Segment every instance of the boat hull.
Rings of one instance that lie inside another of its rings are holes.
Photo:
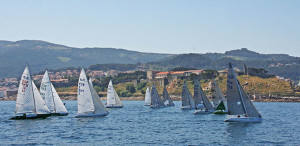
[[[161,108],[166,106],[159,106],[151,105],[150,108]]]
[[[69,114],[67,113],[51,113],[51,116],[67,116]]]
[[[39,114],[35,115],[29,115],[15,116],[9,119],[14,120],[18,120],[33,119],[43,119],[48,117],[52,114]]]
[[[201,110],[197,110],[193,113],[196,114],[210,114],[214,112],[215,111],[205,111]]]
[[[181,107],[182,110],[191,110],[195,108],[189,106],[187,107]]]
[[[103,117],[108,115],[110,113],[105,113],[103,114],[91,114],[79,115],[75,116],[75,118],[88,117]]]
[[[217,110],[219,111],[215,111],[214,114],[220,114],[218,115],[228,114],[228,111],[223,111]]]
[[[123,106],[117,106],[111,105],[107,105],[106,108],[123,108]]]
[[[227,122],[239,122],[250,123],[254,122],[253,123],[257,122],[261,122],[262,120],[262,118],[252,117],[243,117],[237,118],[239,117],[233,117],[235,118],[230,118],[224,121]]]

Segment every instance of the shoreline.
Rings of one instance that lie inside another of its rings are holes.
[[[282,97],[284,98],[272,99],[265,99],[253,100],[251,101],[258,102],[300,102],[300,97]],[[140,101],[144,100],[144,97],[120,97],[121,100],[142,100]],[[61,97],[62,100],[77,100],[77,97],[75,96],[64,96],[66,97]],[[13,97],[9,98],[0,98],[0,101],[15,101],[16,99],[16,97]],[[179,97],[172,97],[172,100],[175,101],[181,101],[181,98]],[[106,100],[106,97],[100,97],[101,101]]]

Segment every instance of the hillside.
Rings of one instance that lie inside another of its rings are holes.
[[[20,77],[26,63],[28,63],[33,74],[48,69],[52,70],[69,67],[90,67],[90,69],[106,70],[111,69],[120,69],[124,71],[127,69],[134,69],[142,63],[141,67],[145,69],[160,70],[170,70],[176,67],[185,67],[201,69],[212,69],[217,70],[226,69],[228,66],[229,61],[236,67],[242,70],[244,62],[248,67],[263,68],[271,73],[295,80],[300,81],[300,58],[291,56],[284,54],[261,54],[244,48],[235,50],[226,51],[225,53],[187,54],[181,54],[177,55],[167,54],[147,53],[111,48],[75,48],[51,43],[43,41],[31,40],[24,40],[15,42],[7,41],[0,41],[0,78],[9,77]]]
[[[275,78],[263,79],[258,77],[243,75],[238,77],[238,79],[246,91],[248,95],[253,95],[255,90],[257,95],[261,95],[266,96],[273,95],[282,97],[283,96],[294,96],[295,94],[292,87],[288,82]],[[182,88],[184,81],[179,79],[170,83],[166,86],[168,91],[170,95],[177,97],[181,97],[182,92]],[[142,88],[136,86],[136,92],[128,95],[130,97],[144,97],[144,94],[147,87],[151,87],[153,83],[149,82],[143,85]],[[74,87],[64,88],[56,88],[60,95],[64,95],[69,96],[69,95],[65,93],[73,93],[73,96],[76,96],[76,91],[77,87],[75,85]],[[223,94],[226,94],[226,85],[227,77],[223,75],[224,76],[218,76],[216,79]],[[133,84],[130,82],[125,83],[114,84],[115,91],[122,97],[123,92],[129,92],[125,90],[127,84]],[[201,86],[206,95],[210,96],[211,94],[209,84],[211,80],[200,80]],[[193,96],[194,88],[194,81],[187,81],[188,87]],[[156,82],[156,86],[158,93],[162,95],[163,90],[163,86],[161,86]],[[105,90],[100,92],[105,98],[106,94],[106,85]],[[100,87],[96,86],[94,87],[97,89]]]
[[[160,60],[169,55],[165,54],[145,53],[121,49],[109,48],[77,48],[60,45],[47,42],[43,41],[31,40],[24,40],[20,41],[13,42],[9,41],[0,41],[0,71],[0,78],[7,77],[18,77],[22,72],[26,64],[29,63],[31,72],[38,72],[48,68],[49,69],[55,69],[67,67],[87,67],[91,65],[98,64],[116,63],[129,64],[134,64],[139,62],[144,63],[151,61],[156,61]]]
[[[147,63],[148,67],[154,70],[169,70],[176,67],[183,67],[203,69],[209,69],[220,70],[228,68],[228,64],[230,61],[233,65],[243,71],[243,66],[245,63],[248,67],[263,68],[270,72],[269,73],[281,76],[295,80],[300,81],[300,58],[291,56],[284,54],[261,54],[251,51],[247,49],[240,49],[228,51],[223,54],[219,53],[193,54],[181,54],[167,57],[161,61],[151,62]]]

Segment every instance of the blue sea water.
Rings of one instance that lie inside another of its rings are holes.
[[[77,112],[77,101],[64,101],[70,114],[68,116],[56,117],[50,117],[46,119],[32,120],[7,120],[14,115],[15,101],[0,101],[0,144],[13,144],[62,145],[69,145],[73,144],[80,145],[178,145],[300,145],[300,103],[266,102],[254,103],[264,119],[262,123],[230,123],[224,122],[226,115],[216,115],[212,114],[204,115],[194,115],[192,110],[184,111],[180,110],[181,102],[175,101],[176,106],[158,109],[154,109],[144,106],[144,101],[123,101],[125,107],[121,109],[108,109],[110,113],[107,117],[85,118],[74,118]]]

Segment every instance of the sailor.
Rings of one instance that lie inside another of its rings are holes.
[[[236,117],[240,118],[240,115],[239,115]]]

